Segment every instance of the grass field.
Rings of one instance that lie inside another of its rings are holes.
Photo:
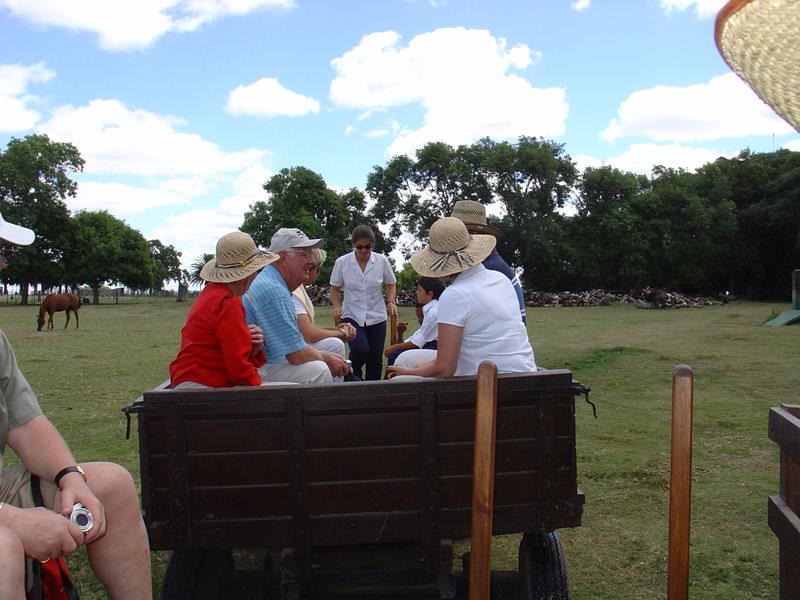
[[[544,308],[528,310],[528,328],[540,367],[572,369],[575,378],[589,387],[600,418],[593,420],[590,407],[577,398],[578,484],[587,496],[582,528],[560,531],[567,557],[574,599],[650,599],[666,597],[671,376],[674,365],[685,363],[694,369],[694,442],[690,566],[690,597],[694,599],[777,598],[777,543],[766,522],[767,496],[778,491],[778,450],[767,438],[767,409],[782,403],[800,403],[800,327],[764,327],[765,321],[789,308],[788,304],[741,303],[695,309],[639,310],[628,305],[588,308]],[[138,445],[135,437],[125,440],[125,418],[120,409],[147,389],[167,380],[167,365],[174,356],[188,305],[168,300],[141,300],[81,308],[81,329],[63,330],[64,313],[57,314],[55,332],[35,332],[36,307],[0,304],[0,325],[13,343],[20,364],[46,411],[81,461],[101,459],[122,463],[138,477]],[[69,561],[83,599],[105,598],[81,552]],[[496,568],[516,568],[516,537],[495,538],[493,556]],[[154,586],[157,590],[167,555],[154,553]],[[413,308],[402,308],[401,319],[414,324]],[[329,321],[329,307],[317,310],[320,323]]]

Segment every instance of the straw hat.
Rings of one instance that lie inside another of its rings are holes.
[[[795,0],[729,0],[717,15],[715,26],[715,40],[720,53],[729,66],[769,105],[800,132],[800,4]]]
[[[452,212],[450,216],[457,218],[465,223],[469,232],[471,233],[488,234],[496,236],[502,235],[502,232],[497,228],[488,224],[486,214],[486,206],[476,201],[468,200],[460,200],[455,203]]]
[[[200,277],[208,282],[231,283],[244,279],[253,273],[279,259],[278,255],[258,249],[250,235],[240,231],[236,231],[223,236],[217,241],[215,258],[207,262],[203,267],[200,273]]]
[[[496,244],[496,239],[493,235],[473,234],[469,233],[464,222],[454,217],[445,217],[435,222],[430,229],[430,241],[427,247],[415,253],[409,258],[414,270],[422,276],[435,277],[443,277],[461,272],[480,263],[489,256]]]

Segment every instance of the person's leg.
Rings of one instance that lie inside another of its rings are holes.
[[[347,318],[342,321],[349,323],[355,327],[356,331],[356,335],[354,339],[349,342],[350,351],[349,356],[354,375],[363,379],[363,367],[367,360],[369,351],[369,343],[365,329],[350,318]]]
[[[330,370],[324,361],[311,361],[297,365],[293,365],[288,363],[278,364],[272,364],[268,363],[259,369],[263,383],[284,382],[303,384],[328,384],[332,383],[332,376]]]
[[[436,350],[416,349],[412,349],[404,352],[398,357],[395,363],[395,366],[407,368],[413,368],[425,362],[435,360],[436,356]]]
[[[87,554],[93,571],[106,588],[109,598],[123,600],[152,599],[151,565],[147,532],[140,513],[137,490],[129,473],[122,467],[113,463],[96,462],[82,464],[86,473],[89,486],[104,506],[107,524],[106,535],[87,546]]]
[[[25,596],[24,582],[25,568],[25,553],[21,540],[8,528],[0,526],[0,574],[0,598],[12,600],[24,600]]]
[[[377,380],[381,379],[382,363],[386,332],[386,320],[379,323],[365,327],[369,348],[366,363],[366,380]]]

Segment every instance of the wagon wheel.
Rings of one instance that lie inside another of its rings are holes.
[[[163,580],[161,596],[161,600],[210,600],[226,598],[223,579],[226,574],[233,572],[234,566],[231,552],[222,550],[185,549],[174,551],[167,567]]]
[[[569,600],[570,596],[568,582],[566,564],[561,543],[557,532],[524,534],[520,543],[519,554],[519,576],[522,600]]]

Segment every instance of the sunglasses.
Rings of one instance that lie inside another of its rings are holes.
[[[355,245],[354,248],[358,250],[371,249],[373,245],[369,244],[365,244],[367,245]]]

